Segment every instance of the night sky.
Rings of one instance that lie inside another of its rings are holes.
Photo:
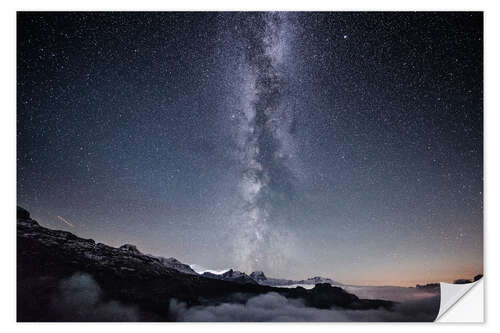
[[[210,269],[263,270],[268,276],[299,279],[319,275],[347,283],[401,285],[469,278],[483,271],[483,13],[181,13],[18,13],[17,34],[17,201],[45,226],[64,230],[114,246],[132,242],[143,252],[169,257]]]

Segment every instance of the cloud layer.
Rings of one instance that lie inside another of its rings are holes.
[[[180,321],[209,322],[347,322],[358,321],[362,322],[395,321],[434,321],[439,309],[439,295],[419,300],[405,302],[396,305],[394,311],[380,310],[366,310],[318,309],[305,306],[301,300],[295,299],[288,299],[274,292],[263,295],[252,297],[244,302],[224,303],[218,305],[198,306],[187,308],[185,304],[172,300],[170,306],[170,310],[174,318]]]
[[[61,282],[59,286],[59,293],[53,296],[50,306],[52,309],[52,313],[56,313],[60,316],[59,321],[139,321],[140,317],[136,308],[124,305],[116,301],[104,299],[101,289],[92,277],[88,274],[76,274]]]
[[[54,277],[47,276],[34,279],[24,280],[22,289],[18,289],[18,309],[17,313],[19,321],[44,321],[71,322],[76,321],[80,322],[137,321],[144,320],[137,307],[125,305],[117,301],[107,298],[91,275],[84,273],[77,273],[68,278],[60,280]]]
[[[25,307],[35,298],[40,303],[33,304],[31,317],[22,317],[23,321],[31,321],[34,317],[38,321],[118,321],[169,320],[193,322],[339,322],[420,321],[433,321],[437,315],[440,301],[439,294],[435,294],[411,296],[408,294],[400,298],[407,300],[396,305],[393,311],[383,309],[375,310],[347,310],[339,308],[321,309],[306,306],[301,299],[291,299],[274,292],[256,296],[235,293],[225,298],[223,302],[218,304],[211,304],[189,307],[184,303],[174,299],[170,301],[167,318],[162,318],[144,311],[137,307],[126,305],[111,299],[107,298],[91,275],[78,273],[68,278],[57,282],[54,289],[47,293],[40,289],[42,285],[46,286],[52,284],[45,279],[40,279],[36,290],[26,290],[18,299],[18,303]],[[40,296],[39,291],[48,296],[43,301]]]

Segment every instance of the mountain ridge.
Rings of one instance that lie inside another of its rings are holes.
[[[249,276],[262,285],[275,286],[284,286],[305,284],[306,285],[315,285],[321,283],[326,283],[332,285],[332,286],[337,285],[343,285],[342,283],[335,281],[331,279],[318,276],[302,280],[296,280],[277,278],[271,278],[266,276],[263,271],[253,271]]]

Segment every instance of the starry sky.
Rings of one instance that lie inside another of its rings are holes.
[[[483,271],[483,13],[347,12],[265,12],[32,13],[20,12],[17,18],[17,200],[44,226],[65,230],[114,246],[132,242],[143,252],[169,257],[211,269],[263,270],[268,276],[298,279],[319,275],[347,283],[373,285],[403,285],[468,278]]]

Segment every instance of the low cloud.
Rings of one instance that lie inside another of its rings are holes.
[[[88,274],[81,274],[77,273],[69,278],[62,281],[59,286],[59,293],[53,297],[51,304],[52,310],[60,316],[60,321],[139,321],[139,316],[137,311],[134,307],[126,306],[116,301],[104,299],[101,289],[92,277]]]
[[[172,299],[170,306],[170,310],[173,317],[180,321],[207,322],[288,322],[292,321],[299,322],[333,322],[372,321],[434,321],[439,309],[439,295],[415,301],[410,301],[398,304],[393,311],[383,310],[366,310],[320,309],[305,306],[300,299],[289,299],[277,293],[272,292],[267,294],[252,297],[242,303],[224,303],[216,305],[198,306],[187,308],[185,304]]]
[[[106,298],[101,289],[90,274],[76,273],[70,277],[62,280],[52,277],[42,277],[24,281],[22,289],[18,287],[18,321],[46,321],[71,322],[75,321],[92,322],[115,321],[140,321],[138,309]]]
[[[436,290],[431,290],[423,288],[415,288],[391,286],[340,286],[348,292],[354,294],[360,298],[365,299],[378,299],[389,300],[399,302],[411,302],[426,299],[438,295],[440,290],[438,287]]]

